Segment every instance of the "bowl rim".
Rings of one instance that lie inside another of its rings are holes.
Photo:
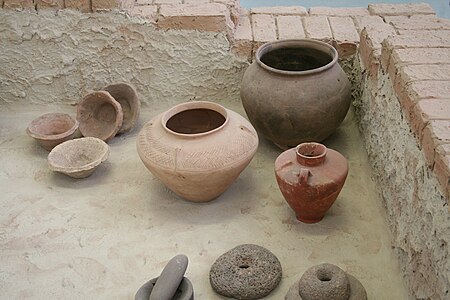
[[[58,145],[52,149],[48,156],[48,160],[49,168],[53,171],[65,173],[67,174],[90,170],[96,167],[104,161],[109,157],[110,149],[109,145],[101,139],[93,137],[82,137],[84,138],[75,139],[64,142]],[[67,166],[63,166],[55,163],[52,159],[56,152],[61,151],[61,149],[75,143],[84,143],[90,141],[96,143],[102,146],[102,151],[97,159],[93,160],[93,161],[82,166],[73,167]]]
[[[68,114],[66,113],[61,113],[55,112],[53,113],[47,113],[40,116],[32,120],[26,129],[27,134],[33,138],[41,140],[56,140],[64,138],[69,136],[75,133],[79,126],[79,122]],[[68,117],[68,120],[69,119],[74,122],[72,127],[68,130],[64,132],[63,133],[50,135],[40,134],[36,132],[31,129],[33,124],[39,120],[51,115],[58,116],[63,117],[61,116]]]
[[[80,123],[79,128],[82,135],[86,137],[96,137],[101,139],[106,142],[110,140],[117,134],[121,127],[123,122],[123,113],[121,104],[113,98],[109,92],[103,90],[101,91],[94,91],[87,94],[77,105],[77,113],[76,120]],[[86,127],[86,122],[81,119],[81,112],[86,102],[92,101],[98,99],[99,99],[103,102],[110,104],[114,108],[115,114],[114,122],[114,126],[112,130],[106,131],[102,131],[101,134],[94,134],[89,130],[89,126]]]
[[[122,106],[121,102],[118,101],[111,92],[114,88],[118,88],[127,90],[131,94],[127,101],[130,106],[131,110],[131,118],[125,118],[124,114],[122,124],[117,134],[121,134],[126,132],[132,129],[136,124],[139,118],[141,105],[141,102],[134,86],[128,83],[124,82],[118,82],[116,83],[110,84],[104,87],[102,90],[107,92]]]

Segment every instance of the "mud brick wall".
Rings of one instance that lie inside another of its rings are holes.
[[[380,193],[386,207],[393,235],[392,244],[399,257],[405,279],[408,283],[412,297],[419,299],[448,299],[450,295],[449,260],[450,227],[450,20],[437,18],[429,4],[376,4],[358,8],[300,7],[262,7],[249,10],[241,8],[237,0],[2,0],[0,12],[0,102],[46,103],[51,102],[73,103],[89,90],[99,88],[111,81],[128,81],[136,86],[144,105],[157,101],[179,102],[194,99],[213,100],[222,97],[239,100],[239,83],[247,65],[251,62],[258,47],[265,42],[291,38],[314,38],[335,45],[340,55],[340,62],[353,81],[355,98],[354,104]]]

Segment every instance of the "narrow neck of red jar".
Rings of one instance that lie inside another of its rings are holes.
[[[312,166],[320,165],[324,162],[326,158],[327,148],[323,145],[319,143],[302,143],[296,147],[296,156],[297,160],[301,165]]]

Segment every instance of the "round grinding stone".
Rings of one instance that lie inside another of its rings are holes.
[[[285,300],[367,300],[367,295],[365,290],[361,283],[354,277],[346,273],[341,269],[334,265],[325,263],[312,267],[305,272],[299,281],[298,281],[291,287],[286,295]]]
[[[269,294],[279,284],[282,274],[281,264],[275,255],[268,250],[260,246],[251,244],[244,244],[234,248],[220,256],[213,264],[210,271],[210,281],[211,285],[216,292],[224,296],[239,299],[259,299]]]

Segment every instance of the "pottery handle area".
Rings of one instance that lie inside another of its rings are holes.
[[[298,173],[299,183],[303,185],[307,185],[308,180],[310,173],[309,169],[303,168],[301,168],[299,174]]]

